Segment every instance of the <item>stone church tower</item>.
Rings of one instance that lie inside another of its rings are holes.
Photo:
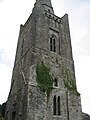
[[[20,26],[20,30],[15,60],[12,77],[11,87],[7,102],[6,111],[6,116],[5,120],[82,120],[81,109],[80,95],[77,90],[76,83],[74,67],[74,63],[72,53],[71,41],[70,34],[68,18],[68,15],[66,14],[61,18],[60,18],[54,14],[54,11],[51,2],[51,0],[36,0],[32,13],[28,19],[25,24]]]

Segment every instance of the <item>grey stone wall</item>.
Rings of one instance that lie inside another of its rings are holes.
[[[45,119],[48,120],[53,120],[57,119],[66,120],[66,119],[73,120],[80,120],[82,119],[81,110],[81,105],[80,96],[77,95],[72,92],[69,92],[65,86],[64,83],[62,69],[63,69],[63,65],[67,65],[72,72],[73,70],[74,69],[70,67],[70,63],[69,64],[66,64],[66,60],[61,57],[61,56],[56,53],[53,53],[45,51],[40,49],[36,49],[37,53],[35,51],[35,53],[33,52],[34,56],[35,55],[37,54],[36,58],[37,58],[36,64],[40,62],[41,61],[43,61],[45,65],[49,68],[50,68],[51,73],[53,77],[53,79],[56,78],[58,79],[58,87],[54,87],[54,88],[51,92],[49,97],[47,100],[47,95],[44,94],[43,98],[45,98],[45,99],[42,104],[43,104],[43,111],[47,114]],[[53,99],[54,95],[59,96],[60,96],[61,100],[60,103],[61,101],[61,116],[55,115],[53,115]],[[36,72],[35,64],[31,67],[30,72],[31,70],[30,75],[29,84],[35,86],[33,85],[37,86],[36,79],[36,75],[35,70]],[[38,114],[39,119],[42,118],[42,114]],[[40,92],[38,92],[38,95],[40,95]],[[40,97],[40,101],[42,100],[40,96],[39,99]],[[47,104],[43,103],[46,101]],[[36,93],[36,89],[33,93],[33,95],[35,91]],[[37,114],[37,112],[33,112],[36,114]],[[72,65],[74,63],[72,62],[71,62]],[[37,97],[33,98],[36,99],[37,99]],[[68,59],[67,62],[68,63]],[[57,62],[58,60],[58,64]],[[32,72],[32,76],[31,74]],[[36,109],[36,106],[35,107]],[[40,108],[39,109],[40,111]]]

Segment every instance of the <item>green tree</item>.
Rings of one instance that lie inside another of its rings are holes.
[[[0,117],[0,120],[4,120],[4,118],[2,117]]]
[[[0,105],[0,118],[1,116],[1,103]]]
[[[6,102],[2,104],[1,109],[1,114],[4,119],[5,116],[5,112],[6,106]]]

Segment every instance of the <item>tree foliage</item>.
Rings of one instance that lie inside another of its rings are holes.
[[[1,109],[1,113],[2,117],[5,117],[5,112],[6,106],[6,102],[2,104]]]
[[[5,115],[6,103],[5,101],[2,105],[0,103],[0,120],[4,120]]]
[[[0,105],[0,118],[1,116],[1,103]]]

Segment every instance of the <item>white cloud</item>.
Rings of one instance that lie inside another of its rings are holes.
[[[11,80],[9,79],[11,79],[12,69],[4,64],[0,64],[0,103],[2,103],[6,101],[9,93]]]
[[[11,80],[11,76],[14,62],[15,54],[18,38],[19,32],[19,28],[20,24],[24,24],[27,19],[29,16],[31,12],[34,5],[34,1],[36,0],[31,1],[29,0],[25,1],[25,0],[24,1],[20,0],[19,1],[17,0],[13,1],[11,0],[5,1],[7,0],[2,0],[2,3],[0,0],[0,104],[6,101],[7,97],[9,93]]]
[[[75,67],[76,65],[76,74],[77,82],[78,90],[80,91],[82,99],[81,98],[82,104],[82,110],[87,113],[90,113],[90,106],[89,108],[90,104],[90,82],[89,81],[90,77],[89,73],[90,63],[90,57],[86,56],[88,57],[82,57],[84,56],[76,58],[75,62],[76,61]]]

